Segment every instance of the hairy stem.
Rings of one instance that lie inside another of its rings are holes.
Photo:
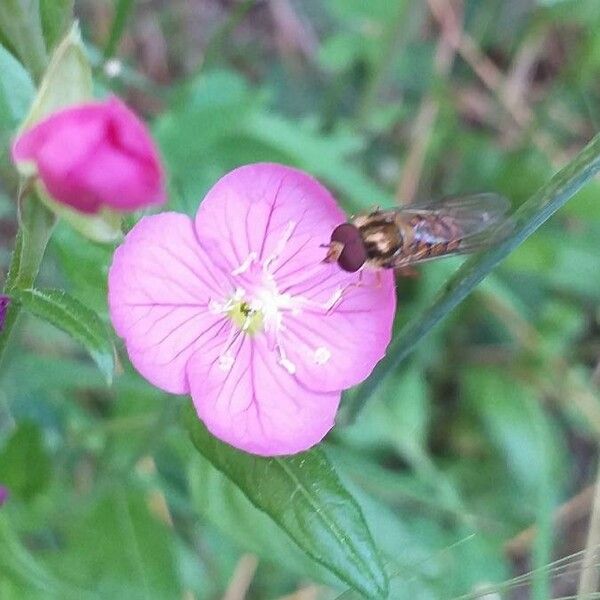
[[[19,206],[19,227],[8,273],[3,292],[10,297],[13,290],[26,289],[32,286],[37,276],[43,256],[55,222],[55,217],[39,200],[34,193],[20,199]],[[21,308],[19,304],[13,301],[10,306],[0,336],[0,365],[6,350],[7,345]]]

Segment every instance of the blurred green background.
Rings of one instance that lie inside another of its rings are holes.
[[[168,168],[172,209],[194,213],[205,192],[225,172],[245,162],[276,161],[306,169],[328,186],[348,212],[476,191],[500,191],[518,207],[600,129],[600,2],[596,0],[256,0],[114,0],[76,0],[75,9],[96,70],[97,92],[116,91],[149,120]],[[600,183],[596,178],[496,270],[410,356],[351,424],[342,408],[338,425],[327,439],[325,450],[361,505],[375,539],[395,573],[390,599],[484,597],[485,585],[508,582],[496,598],[559,598],[575,594],[592,503],[600,430]],[[110,389],[87,355],[67,336],[31,317],[23,318],[0,374],[0,482],[10,487],[11,499],[0,510],[0,598],[105,598],[262,599],[313,600],[337,597],[344,590],[307,558],[190,445],[177,420],[182,400],[160,393],[134,373],[121,350],[120,374]],[[40,277],[41,286],[63,287],[106,318],[106,274],[113,248],[90,244],[62,223],[54,235]],[[6,153],[18,122],[0,121],[0,276],[5,275],[16,232],[15,175]],[[461,261],[453,259],[421,266],[417,277],[398,278],[399,326],[423,308]],[[551,569],[548,564],[568,556],[569,569]]]

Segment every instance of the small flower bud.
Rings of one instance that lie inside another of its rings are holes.
[[[51,198],[83,213],[93,214],[105,207],[120,212],[163,203],[166,198],[163,174],[157,150],[145,126],[125,104],[113,97],[108,100],[77,105],[55,112],[18,136],[12,148],[12,156],[16,163],[32,163],[45,189]]]

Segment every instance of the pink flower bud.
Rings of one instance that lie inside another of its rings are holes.
[[[78,105],[56,112],[23,133],[16,139],[12,149],[13,160],[17,163],[28,162],[36,166],[38,175],[50,196],[57,201],[70,206],[84,213],[97,213],[103,206],[119,211],[130,211],[146,206],[164,203],[166,196],[163,176],[158,152],[146,127],[134,113],[121,101],[113,97],[104,101]]]

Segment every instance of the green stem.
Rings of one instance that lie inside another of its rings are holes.
[[[135,5],[135,0],[118,0],[111,28],[109,38],[104,50],[104,60],[110,59],[115,53],[125,30],[125,27]]]
[[[19,206],[19,228],[8,274],[4,287],[3,293],[10,297],[12,291],[19,289],[26,289],[32,286],[38,274],[41,262],[55,222],[55,217],[39,200],[34,193],[21,199]],[[18,303],[12,302],[8,310],[2,331],[0,333],[0,365],[5,352],[8,342],[21,308]]]

